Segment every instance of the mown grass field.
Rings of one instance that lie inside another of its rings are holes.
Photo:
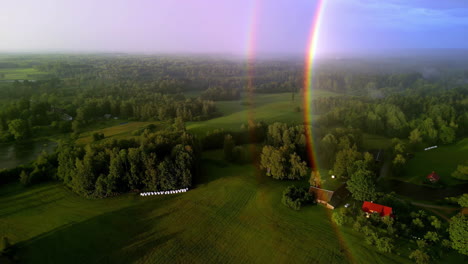
[[[3,68],[5,69],[0,69],[0,81],[9,80],[22,80],[26,79],[30,80],[34,80],[41,75],[45,75],[48,73],[39,71],[37,69],[31,68]],[[5,76],[2,78],[3,73]]]
[[[454,178],[450,175],[456,170],[457,166],[468,160],[468,138],[466,138],[454,144],[443,146],[439,146],[439,148],[426,151],[422,151],[415,153],[415,157],[408,161],[404,171],[401,176],[395,176],[396,179],[418,184],[422,183],[427,175],[434,171],[441,177],[441,183],[448,185],[456,185],[465,182]]]
[[[0,187],[0,235],[9,237],[12,242],[18,245],[18,254],[20,261],[28,263],[244,263],[409,263],[406,257],[379,253],[362,242],[362,237],[348,228],[338,228],[330,222],[330,210],[320,206],[308,206],[298,211],[288,209],[280,203],[282,190],[291,183],[272,180],[257,173],[253,165],[231,165],[221,160],[222,154],[218,151],[205,152],[203,162],[203,176],[196,187],[187,193],[167,196],[140,197],[134,193],[101,200],[88,200],[75,195],[60,184],[52,183],[35,186],[26,189],[16,184]]]
[[[211,131],[222,128],[231,131],[239,131],[242,124],[247,124],[250,118],[257,122],[262,121],[268,123],[279,122],[299,124],[303,122],[302,104],[303,100],[300,94],[295,95],[294,102],[290,93],[281,93],[279,94],[257,94],[252,97],[253,104],[249,105],[245,103],[248,99],[248,95],[244,94],[243,98],[238,101],[219,101],[215,103],[217,107],[224,116],[201,122],[191,122],[187,123],[187,129],[191,132],[202,136]],[[318,97],[335,96],[335,93],[324,91],[315,91],[314,96]],[[296,107],[301,107],[301,111],[296,111]]]

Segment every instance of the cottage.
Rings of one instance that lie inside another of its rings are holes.
[[[438,182],[440,180],[440,176],[433,171],[432,173],[427,176],[427,179],[432,183]]]
[[[377,213],[382,217],[386,216],[390,216],[393,217],[392,210],[392,209],[393,208],[378,204],[372,202],[364,201],[363,206],[362,204],[362,209],[368,216],[373,213]]]

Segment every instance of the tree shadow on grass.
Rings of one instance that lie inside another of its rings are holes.
[[[160,221],[170,213],[155,215],[153,211],[163,203],[148,202],[101,215],[82,222],[65,225],[18,244],[17,255],[22,263],[129,263],[134,262],[158,247],[177,237],[184,230],[172,231],[161,229],[155,229]]]

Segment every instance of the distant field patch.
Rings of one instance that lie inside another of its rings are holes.
[[[426,151],[422,151],[415,153],[415,157],[413,159],[409,160],[402,176],[394,178],[417,184],[421,184],[427,175],[434,171],[441,177],[441,182],[448,185],[456,185],[464,182],[451,177],[452,172],[455,171],[456,167],[468,159],[468,137],[458,142],[450,145],[448,145]]]
[[[0,81],[17,80],[36,80],[42,78],[40,77],[46,75],[49,73],[38,71],[37,69],[31,68],[9,68],[1,69],[0,67]]]
[[[363,134],[363,146],[366,150],[379,149],[387,149],[391,148],[392,144],[392,140],[389,138],[383,136],[372,134]]]
[[[302,97],[299,93],[295,95],[293,101],[291,93],[282,93],[278,94],[257,94],[252,97],[253,105],[248,105],[249,98],[244,94],[242,99],[237,101],[219,101],[215,104],[223,115],[222,117],[200,122],[188,122],[187,129],[191,132],[200,135],[205,135],[206,133],[215,129],[223,129],[232,131],[236,131],[240,130],[242,124],[247,124],[250,117],[256,121],[263,121],[267,123],[280,122],[298,124],[303,123],[303,118],[302,105],[303,101]],[[325,91],[316,91],[313,96],[320,97],[334,96],[336,94]]]
[[[127,138],[132,136],[132,132],[143,128],[148,125],[153,124],[159,126],[163,124],[157,121],[149,122],[133,122],[119,121],[123,123],[106,128],[93,130],[83,133],[82,137],[77,140],[77,143],[82,144],[86,144],[92,142],[92,135],[95,133],[103,133],[106,139],[109,138]]]

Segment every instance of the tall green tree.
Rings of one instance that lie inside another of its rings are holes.
[[[14,136],[15,140],[22,140],[26,138],[29,133],[29,129],[28,124],[25,120],[20,119],[17,119],[10,121],[8,125],[9,129],[9,132]]]
[[[468,256],[468,217],[460,213],[455,216],[451,218],[449,229],[449,233],[452,243],[452,247],[460,253]]]
[[[366,169],[363,161],[357,161],[358,165],[358,169],[352,174],[350,178],[347,182],[347,188],[351,193],[354,199],[361,201],[369,201],[377,199],[376,182],[376,177],[373,172]]]

